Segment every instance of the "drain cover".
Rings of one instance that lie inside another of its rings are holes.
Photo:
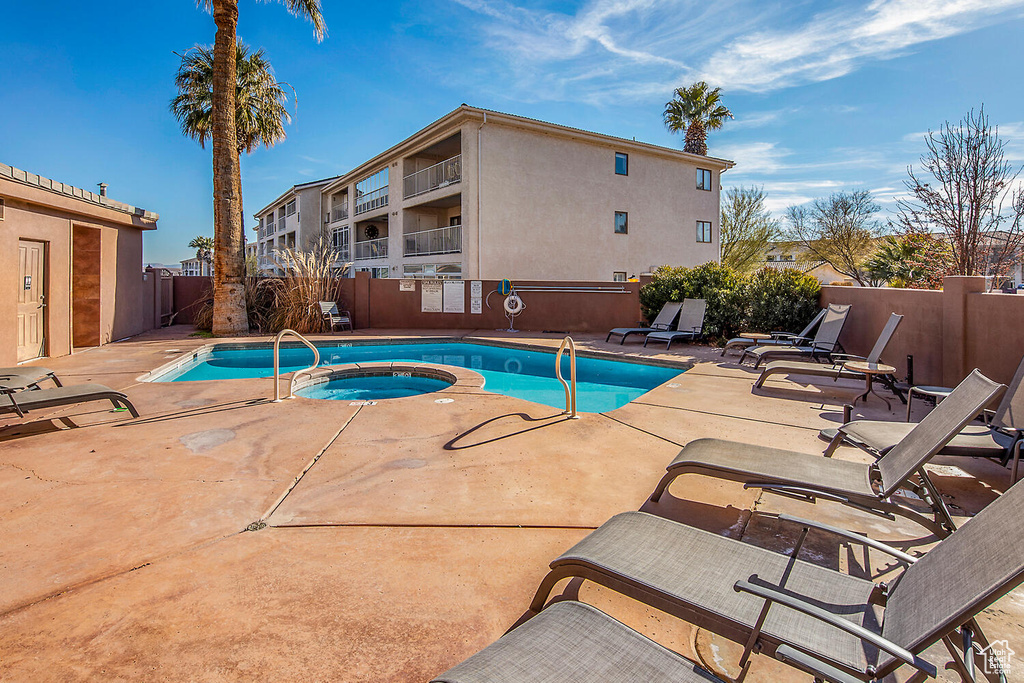
[[[377,401],[354,401],[349,404],[351,406],[372,406],[377,405]]]
[[[450,398],[439,398],[441,399],[436,399],[434,402],[438,404],[445,404],[454,402],[454,399]]]

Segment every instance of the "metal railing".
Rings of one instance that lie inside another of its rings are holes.
[[[354,243],[354,260],[363,260],[379,258],[383,258],[388,256],[388,237],[386,237],[363,241],[358,241]]]
[[[281,232],[285,231],[286,227],[286,218],[282,217],[278,219],[277,226],[277,231]]]
[[[404,234],[404,256],[417,256],[456,253],[462,253],[462,225],[456,225]]]
[[[333,208],[330,214],[329,222],[335,222],[347,219],[349,216],[348,205],[347,203],[342,206]]]
[[[354,213],[358,214],[388,205],[388,197],[389,187],[385,186],[356,198]]]
[[[570,336],[566,336],[561,343],[556,355],[555,366],[556,377],[563,386],[565,391],[566,407],[564,414],[568,414],[571,420],[579,418],[576,411],[576,352],[574,342]],[[570,383],[566,382],[561,373],[561,360],[563,353],[567,348],[569,352],[570,362]]]
[[[287,335],[294,336],[314,352],[314,363],[310,366],[304,369],[297,371],[293,374],[289,384],[289,393],[285,398],[294,398],[294,385],[298,376],[309,374],[319,366],[320,361],[320,357],[318,349],[302,335],[291,329],[284,329],[275,338],[273,351],[274,371],[275,395],[273,402],[281,402],[279,376],[280,376],[279,365],[279,357],[280,343],[283,337]]]
[[[461,181],[461,154],[440,162],[434,165],[408,175],[404,179],[404,198],[408,198]]]

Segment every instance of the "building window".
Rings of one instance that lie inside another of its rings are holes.
[[[628,155],[625,153],[615,153],[615,173],[624,176],[628,175]]]
[[[348,226],[343,226],[332,231],[332,245],[335,250],[339,252],[339,258],[345,260],[349,259],[349,244],[350,234]]]
[[[616,234],[628,234],[628,216],[627,212],[615,212],[615,218],[614,229]]]
[[[5,200],[2,198],[0,198],[0,220],[4,220],[5,204]]]
[[[290,216],[296,213],[296,201],[292,200],[286,204],[285,208],[285,212],[286,216]]]
[[[697,221],[697,243],[708,243],[712,242],[712,226],[711,222],[701,221]]]
[[[622,271],[617,271],[613,273],[613,282],[627,282],[627,276],[626,272]]]
[[[712,191],[712,171],[698,168],[696,172],[696,186],[698,190]]]

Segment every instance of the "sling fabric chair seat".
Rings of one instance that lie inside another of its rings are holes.
[[[606,342],[610,341],[611,336],[616,335],[621,336],[620,343],[621,346],[629,335],[647,335],[654,332],[671,330],[671,327],[682,306],[682,302],[667,302],[662,308],[652,323],[650,327],[618,328],[611,329],[606,338]]]
[[[139,417],[139,413],[126,395],[103,385],[89,383],[26,391],[16,391],[0,389],[0,414],[11,412],[15,413],[20,417],[30,411],[108,399],[116,408],[124,407],[128,409],[133,417]]]
[[[595,608],[580,602],[567,601],[554,604],[537,616],[517,627],[484,649],[433,680],[434,683],[723,683],[719,679],[692,662],[654,642]]]
[[[829,358],[836,362],[829,364],[790,360],[778,360],[769,362],[763,369],[754,386],[760,389],[767,377],[773,374],[785,373],[848,379],[865,379],[863,374],[845,368],[843,361],[857,359],[876,364],[880,362],[880,358],[904,316],[892,312],[867,357],[857,357],[850,354],[831,354]]]
[[[61,382],[53,371],[45,367],[24,365],[25,366],[0,367],[0,386],[11,386],[30,387],[51,379],[57,387],[63,386]]]
[[[676,330],[653,332],[647,335],[644,341],[644,348],[651,341],[665,342],[667,351],[673,342],[680,339],[694,340],[700,337],[703,327],[706,310],[706,299],[685,299],[679,314]]]
[[[807,344],[755,346],[744,350],[738,362],[743,363],[748,356],[755,358],[755,369],[765,360],[784,359],[795,359],[809,356],[813,361],[836,352],[840,347],[839,338],[848,316],[851,305],[830,304],[823,319],[820,323],[813,339]]]
[[[744,642],[757,620],[765,600],[734,589],[734,584],[756,574],[760,582],[776,587],[789,570],[784,590],[819,605],[877,634],[881,631],[880,611],[870,604],[875,585],[870,581],[841,573],[732,539],[643,512],[627,512],[616,515],[551,563],[551,571],[530,609],[540,611],[550,589],[546,585],[553,577],[580,576],[604,585],[603,576],[622,580],[626,585],[608,587],[736,642]],[[828,652],[827,662],[857,672],[878,663],[878,650],[854,636],[828,628],[812,617],[782,608],[772,608],[762,630],[773,647],[784,643],[819,656]]]
[[[826,309],[821,309],[802,331],[797,334],[778,332],[770,332],[772,339],[764,340],[755,340],[741,336],[730,339],[722,350],[721,354],[723,357],[728,349],[735,348],[743,349],[753,346],[792,345],[802,342],[806,343],[811,341],[810,334],[825,316]]]
[[[823,498],[884,516],[899,515],[912,519],[941,537],[956,529],[952,517],[924,469],[924,465],[1005,388],[974,370],[946,399],[913,428],[903,440],[873,464],[858,463],[785,450],[716,439],[700,439],[687,444],[672,462],[650,498],[656,502],[672,481],[681,474],[692,473],[740,482],[746,486],[803,498],[810,502]],[[933,519],[929,519],[908,505],[904,505],[891,497],[901,488],[909,489],[932,507]]]
[[[936,667],[917,656],[936,642],[943,641],[961,675],[966,669],[952,637],[958,628],[958,643],[974,639],[982,649],[988,644],[973,617],[1024,581],[1024,524],[1024,484],[1016,484],[922,557],[915,558],[880,544],[875,545],[908,567],[889,584],[878,584],[642,512],[618,514],[551,563],[552,570],[543,581],[530,608],[541,611],[548,595],[558,580],[581,576],[735,641],[751,643],[752,635],[766,654],[779,656],[795,649],[865,680],[881,680],[908,662],[934,678]],[[802,520],[792,521],[838,535],[849,542],[861,542],[857,534]],[[845,620],[863,628],[867,635],[841,630],[829,621]],[[759,633],[755,632],[758,617],[767,604],[771,604]],[[904,649],[900,658],[891,644]],[[885,639],[871,643],[871,634]]]

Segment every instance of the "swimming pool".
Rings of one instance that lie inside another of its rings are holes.
[[[317,343],[323,365],[378,361],[428,362],[472,369],[485,377],[485,390],[558,408],[565,408],[564,390],[554,375],[554,353],[453,341],[379,344],[355,344]],[[620,407],[683,372],[684,368],[593,358],[577,357],[577,409],[582,412],[603,412]],[[191,360],[153,378],[155,382],[190,381],[269,377],[273,375],[273,352],[270,346],[215,345]],[[280,369],[283,374],[308,367],[313,362],[313,352],[306,347],[288,345],[280,349]],[[563,356],[562,375],[569,379],[569,357]]]

